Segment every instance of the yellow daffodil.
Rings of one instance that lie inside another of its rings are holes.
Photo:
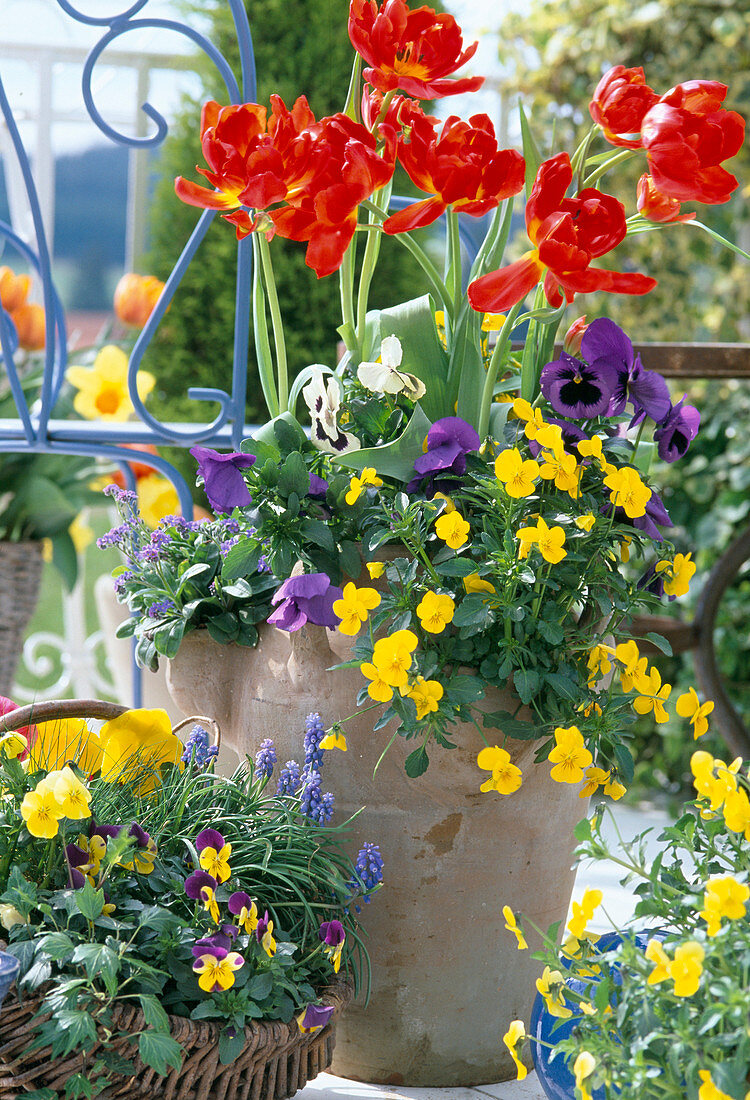
[[[345,736],[341,730],[334,727],[330,732],[323,737],[319,743],[319,747],[327,750],[331,750],[335,748],[345,752],[347,751],[347,744]]]
[[[379,578],[383,573],[386,566],[385,562],[372,561],[365,564],[369,574],[370,579],[374,580]]]
[[[467,542],[470,530],[470,525],[460,514],[457,510],[443,512],[437,519],[435,523],[435,534],[452,549],[457,550]]]
[[[691,554],[684,555],[677,553],[673,561],[663,560],[656,563],[655,570],[657,574],[664,574],[664,593],[669,596],[681,596],[687,594],[692,577],[696,570],[696,565],[691,559]]]
[[[415,682],[405,694],[416,703],[417,720],[421,721],[430,713],[439,711],[439,701],[443,696],[444,690],[441,684],[435,680],[426,680],[419,676]]]
[[[639,693],[633,702],[633,709],[640,715],[645,715],[653,712],[656,723],[665,723],[669,720],[669,716],[664,706],[664,702],[668,699],[671,692],[671,685],[667,684],[662,685],[661,676],[657,668],[652,668],[647,676],[643,677],[636,689]]]
[[[510,448],[501,452],[495,460],[494,469],[496,478],[502,482],[508,495],[514,498],[519,498],[531,495],[534,491],[536,481],[540,472],[538,463],[532,459],[524,460],[518,448]]]
[[[148,526],[155,529],[163,518],[180,512],[180,504],[178,495],[174,486],[170,480],[157,473],[152,473],[145,476],[138,478],[136,486],[139,510],[141,517]]]
[[[511,762],[510,754],[505,750],[495,745],[483,748],[479,753],[477,759],[477,764],[480,769],[491,771],[491,777],[481,784],[480,791],[485,793],[493,790],[505,795],[513,793],[519,789],[522,784],[522,770]]]
[[[199,854],[199,861],[200,867],[214,877],[220,883],[227,881],[231,878],[231,869],[228,862],[231,855],[232,848],[230,843],[226,843],[219,850],[211,846],[203,847]]]
[[[516,936],[518,950],[528,949],[528,945],[522,929],[518,927],[515,915],[510,906],[503,906],[502,913],[506,922],[504,926]]]
[[[368,617],[370,611],[377,607],[381,601],[381,596],[375,589],[367,587],[358,588],[352,581],[344,586],[342,598],[333,602],[333,611],[341,620],[338,628],[341,633],[352,636],[357,634]]]
[[[360,477],[352,476],[350,483],[349,490],[344,498],[347,504],[352,505],[356,503],[366,486],[379,487],[383,486],[383,481],[378,477],[374,468],[366,467],[361,472]]]
[[[463,579],[464,589],[468,594],[480,592],[487,592],[493,594],[497,593],[495,587],[491,582],[481,577],[478,573],[473,573]]]
[[[589,1051],[581,1051],[576,1058],[574,1063],[573,1070],[576,1086],[580,1090],[581,1096],[581,1100],[591,1100],[591,1094],[585,1082],[590,1077],[594,1070],[596,1065],[596,1061]]]
[[[554,734],[556,744],[549,754],[547,758],[554,766],[551,770],[551,777],[554,781],[564,783],[577,783],[582,781],[584,777],[584,769],[590,766],[593,762],[592,754],[585,746],[582,734],[575,725],[568,728],[559,727],[555,729]]]
[[[582,938],[586,930],[586,926],[592,918],[595,911],[601,903],[603,895],[601,890],[588,888],[585,891],[580,903],[573,901],[572,906],[573,915],[567,926],[568,930],[578,939]]]
[[[525,1079],[528,1071],[521,1061],[518,1055],[518,1050],[524,1043],[526,1036],[524,1023],[520,1020],[511,1021],[508,1031],[503,1036],[503,1041],[510,1052],[517,1069],[517,1080],[521,1081]]]
[[[708,715],[714,710],[715,702],[708,700],[702,706],[694,688],[690,687],[687,692],[679,696],[676,702],[676,710],[677,714],[688,719],[693,728],[693,735],[696,740],[708,731]]]
[[[690,997],[698,990],[703,969],[702,964],[705,954],[704,949],[696,941],[688,941],[687,943],[681,944],[676,948],[674,958],[670,964],[669,973],[674,982],[674,994],[679,997]]]
[[[750,896],[750,886],[740,883],[731,875],[712,876],[708,881],[704,894],[703,909],[699,914],[707,923],[707,935],[712,938],[720,931],[722,919],[735,920],[744,918],[746,914],[746,904]]]
[[[614,505],[623,509],[628,517],[632,519],[644,516],[646,511],[646,506],[651,498],[652,492],[643,482],[638,471],[631,467],[623,467],[610,472],[604,479],[604,484],[611,490],[610,500]]]
[[[62,769],[68,761],[74,763],[85,775],[91,775],[100,769],[102,761],[102,750],[100,738],[89,731],[84,719],[71,718],[39,723],[37,725],[37,736],[29,751],[30,771],[40,770],[55,771]]]
[[[664,950],[662,945],[657,939],[650,939],[647,944],[645,952],[645,959],[655,964],[654,968],[650,973],[647,980],[647,984],[651,985],[658,984],[666,980],[670,977],[670,972],[671,960]]]
[[[449,595],[428,591],[417,606],[416,611],[423,629],[428,632],[434,634],[442,633],[447,625],[452,621],[455,610],[455,603]]]
[[[731,1096],[718,1088],[713,1081],[710,1072],[706,1070],[699,1070],[699,1077],[702,1083],[698,1092],[698,1100],[734,1100]],[[750,1096],[747,1092],[745,1100]]]
[[[144,795],[153,792],[161,783],[160,769],[167,764],[181,765],[181,757],[184,750],[183,744],[172,732],[170,719],[165,710],[133,709],[104,724],[100,732],[103,757],[101,776],[105,782],[130,783],[137,794]]]
[[[577,527],[586,532],[590,532],[596,521],[596,517],[590,512],[576,518],[574,522]]]
[[[231,988],[235,981],[235,972],[244,965],[244,959],[239,953],[231,952],[222,958],[209,954],[201,955],[193,965],[193,971],[199,975],[198,983],[201,989],[207,992],[223,991]]]
[[[549,966],[545,966],[542,976],[536,982],[537,991],[542,995],[550,1015],[566,1020],[572,1016],[572,1011],[565,1003],[564,994],[565,982],[562,974],[559,970],[551,971]]]
[[[63,769],[48,776],[54,795],[61,808],[61,816],[69,819],[80,820],[91,816],[90,804],[91,794],[87,787],[81,782],[70,767],[66,765]]]
[[[77,391],[74,401],[74,408],[84,419],[117,421],[126,421],[135,411],[129,394],[128,383],[128,357],[120,348],[108,344],[98,352],[92,367],[72,366],[66,370],[66,379]],[[155,378],[149,372],[138,370],[136,377],[136,388],[142,402],[154,388]]]
[[[61,807],[55,796],[53,789],[42,780],[34,790],[25,794],[20,807],[20,812],[28,830],[31,835],[39,838],[50,839],[58,834],[59,820],[65,816]]]

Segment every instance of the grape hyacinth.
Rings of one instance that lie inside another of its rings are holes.
[[[323,762],[324,750],[320,748],[320,742],[325,735],[325,728],[318,713],[310,713],[305,720],[305,733],[304,740],[305,762],[310,768],[320,772]]]
[[[218,746],[209,746],[209,736],[204,727],[196,724],[185,744],[185,748],[181,758],[184,763],[192,763],[201,768],[205,767],[218,755]]]
[[[321,777],[319,772],[313,769],[309,764],[303,769],[300,796],[300,808],[302,813],[318,825],[324,825],[329,822],[333,814],[334,795],[330,794],[324,794],[321,790]]]
[[[270,739],[266,739],[261,742],[260,748],[255,759],[255,772],[257,777],[270,778],[273,772],[274,765],[277,763],[277,757],[273,741]]]
[[[351,889],[358,893],[362,885],[368,893],[363,894],[361,901],[368,904],[371,900],[369,892],[375,889],[383,880],[383,860],[378,846],[367,841],[357,855],[355,866],[360,882],[353,880],[349,884]]]
[[[300,784],[300,767],[295,761],[291,760],[286,762],[285,766],[281,770],[278,781],[277,794],[281,796],[296,794]]]

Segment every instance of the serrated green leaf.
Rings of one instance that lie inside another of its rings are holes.
[[[87,881],[82,888],[76,890],[74,895],[76,905],[79,911],[83,916],[92,921],[96,919],[101,915],[105,899],[103,890],[97,890]]]
[[[169,1019],[167,1014],[157,997],[152,994],[139,994],[138,997],[142,1013],[147,1026],[154,1028],[158,1031],[169,1032]]]
[[[524,704],[529,704],[538,692],[541,685],[541,679],[539,674],[535,670],[529,669],[519,669],[514,673],[513,682],[515,687],[521,700]]]
[[[140,1034],[138,1043],[140,1059],[146,1064],[150,1066],[161,1076],[166,1076],[170,1067],[178,1070],[182,1063],[182,1050],[180,1044],[169,1035],[150,1030]]]

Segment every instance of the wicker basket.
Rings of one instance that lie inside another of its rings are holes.
[[[352,997],[352,985],[341,980],[320,990],[319,1001],[335,1009],[326,1026],[317,1033],[302,1033],[295,1019],[288,1023],[277,1021],[255,1023],[245,1028],[245,1047],[237,1059],[227,1066],[219,1063],[219,1025],[210,1021],[193,1021],[185,1017],[169,1016],[172,1037],[181,1045],[184,1057],[179,1070],[172,1069],[165,1078],[141,1063],[126,1033],[109,1048],[134,1061],[136,1073],[129,1077],[116,1075],[101,1096],[107,1100],[147,1097],[168,1100],[286,1100],[331,1064],[335,1040],[335,1022]],[[70,1076],[84,1071],[100,1047],[52,1062],[50,1047],[28,1051],[35,1027],[32,1021],[42,1002],[42,993],[21,1000],[12,991],[0,1010],[0,1100],[21,1100],[28,1093],[44,1087],[61,1090]],[[0,732],[21,728],[31,723],[70,717],[113,719],[129,709],[103,700],[77,700],[39,702],[0,716]],[[125,1033],[140,1032],[146,1024],[139,1008],[121,1005],[115,1008],[114,1020],[116,1028]],[[221,740],[217,723],[203,716],[192,716],[174,727],[175,732],[187,725],[198,722],[212,730],[216,746]]]

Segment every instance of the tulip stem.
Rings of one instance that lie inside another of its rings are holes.
[[[379,255],[381,240],[381,234],[377,232],[372,232],[367,235],[366,245],[360,275],[357,303],[357,316],[356,333],[357,343],[361,355],[366,354],[364,347],[365,329],[370,286]],[[377,205],[387,208],[390,198],[391,182],[375,196]],[[374,224],[377,216],[371,209],[368,213],[368,224]]]
[[[412,254],[419,264],[426,276],[435,299],[440,302],[448,318],[452,319],[454,315],[453,303],[447,287],[440,275],[437,268],[410,233],[397,233],[394,238],[400,243]],[[370,201],[366,200],[361,203],[361,207],[375,214],[381,224],[388,217],[387,213]]]
[[[258,234],[253,234],[254,255],[252,308],[253,312],[253,333],[260,381],[269,414],[272,418],[280,413],[274,375],[272,355],[270,346],[266,313],[266,300],[262,276],[262,263],[259,252]]]
[[[353,267],[353,254],[356,248],[356,234],[345,251],[339,273],[340,296],[343,326],[342,336],[348,350],[357,361],[361,361],[361,356],[354,312],[353,291],[354,272]]]
[[[521,304],[517,302],[508,314],[498,335],[485,378],[481,400],[478,432],[480,439],[484,439],[488,433],[491,407],[493,402],[495,385],[499,371]]]
[[[611,169],[628,160],[635,156],[639,150],[623,149],[598,166],[594,170],[584,181],[584,187],[591,187],[595,185],[601,177]]]
[[[449,207],[446,212],[447,228],[447,259],[446,284],[450,280],[449,284],[454,305],[454,315],[458,315],[461,303],[462,287],[461,254],[458,215],[453,208]]]
[[[256,237],[263,270],[263,276],[272,324],[276,354],[277,382],[277,399],[279,411],[286,409],[288,401],[288,382],[287,361],[283,322],[276,288],[269,244],[263,233],[258,233]]]

